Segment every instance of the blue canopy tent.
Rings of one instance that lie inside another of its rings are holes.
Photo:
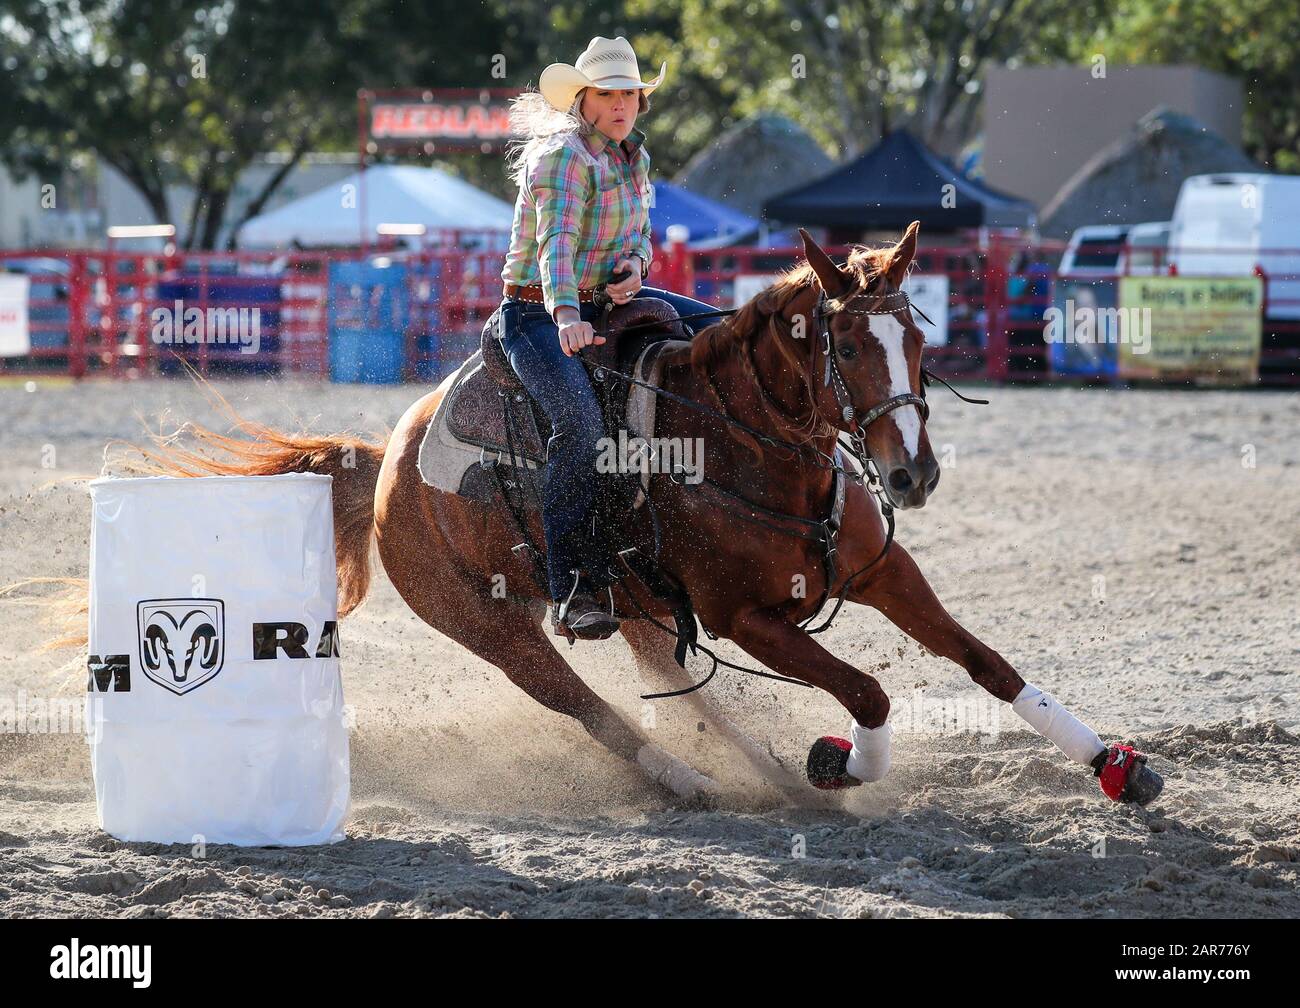
[[[942,232],[974,227],[1025,228],[1032,227],[1036,210],[1029,202],[993,189],[965,175],[903,129],[887,134],[877,145],[853,161],[840,166],[821,179],[769,199],[763,209],[770,220],[853,231],[901,230],[914,220],[921,220],[923,232]]]
[[[654,202],[650,210],[650,219],[654,241],[658,244],[664,243],[667,227],[674,225],[686,226],[689,234],[687,246],[693,249],[715,248],[747,241],[757,238],[761,225],[760,221],[681,187],[665,181],[655,181],[654,186]]]

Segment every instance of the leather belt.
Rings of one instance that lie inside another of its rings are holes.
[[[543,290],[541,284],[519,285],[508,283],[504,285],[505,296],[519,299],[529,303],[544,304]],[[593,303],[596,288],[586,289],[579,288],[578,292],[579,302],[584,303]]]

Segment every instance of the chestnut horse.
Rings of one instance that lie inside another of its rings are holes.
[[[710,633],[730,640],[771,671],[827,691],[852,715],[851,741],[826,737],[814,747],[808,775],[820,787],[851,786],[881,777],[888,766],[888,699],[878,680],[831,653],[802,627],[828,593],[876,609],[928,650],[951,660],[1077,761],[1093,767],[1110,797],[1149,801],[1154,787],[1139,788],[1128,773],[1146,760],[1126,746],[1108,747],[1050,696],[1028,685],[1010,664],[948,615],[906,549],[890,541],[869,484],[847,479],[833,567],[827,567],[825,538],[795,533],[825,520],[835,492],[838,435],[847,430],[874,463],[883,494],[895,509],[920,508],[935,489],[940,473],[926,433],[921,378],[923,338],[899,289],[915,254],[918,223],[892,249],[855,249],[840,268],[804,233],[806,260],[726,321],[710,326],[666,358],[655,435],[703,439],[706,482],[693,487],[656,473],[650,491],[664,533],[659,566],[687,591],[700,622]],[[551,643],[541,621],[544,606],[527,557],[512,551],[519,538],[509,513],[426,485],[416,468],[420,444],[450,379],[409,407],[384,445],[351,438],[289,435],[240,419],[241,439],[192,428],[225,458],[164,443],[149,451],[155,471],[169,474],[318,472],[333,475],[341,614],[354,609],[367,593],[372,532],[389,579],[420,619],[496,667],[537,702],[579,721],[591,736],[682,799],[709,801],[717,785],[656,745],[585,684]],[[613,589],[624,636],[643,671],[674,689],[689,684],[690,675],[673,660],[674,639],[640,614],[668,620],[672,609],[629,575]],[[697,691],[687,697],[768,779],[785,788],[802,785]]]

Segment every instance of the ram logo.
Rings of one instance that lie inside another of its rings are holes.
[[[138,603],[138,624],[141,667],[149,679],[177,695],[182,695],[213,679],[221,669],[224,661],[224,601],[216,599],[177,598],[145,600]]]

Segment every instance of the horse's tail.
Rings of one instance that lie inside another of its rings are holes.
[[[154,475],[180,477],[215,475],[274,475],[297,472],[325,473],[333,477],[332,498],[340,616],[350,613],[365,599],[371,582],[370,549],[373,536],[375,491],[387,440],[374,442],[343,434],[327,436],[287,433],[240,416],[214,388],[200,383],[216,405],[232,422],[232,432],[226,435],[189,422],[171,434],[150,434],[148,446],[115,441],[105,468],[121,475]],[[31,578],[0,588],[0,603],[35,605],[47,619],[62,627],[62,634],[46,643],[45,648],[87,647],[86,620],[90,583],[85,578]],[[62,590],[39,597],[24,597],[26,591],[39,586],[45,589],[57,586]],[[185,436],[192,439],[188,447],[180,442]]]
[[[333,476],[332,498],[340,617],[354,611],[367,595],[371,581],[370,548],[373,536],[375,491],[387,441],[368,441],[348,434],[322,435],[288,433],[240,416],[215,390],[208,389],[232,423],[232,434],[222,434],[189,422],[171,435],[150,435],[150,446],[126,445],[132,456],[124,460],[124,469],[135,474],[187,477],[210,475],[271,475],[308,472]],[[187,448],[177,442],[183,434],[197,443]]]

